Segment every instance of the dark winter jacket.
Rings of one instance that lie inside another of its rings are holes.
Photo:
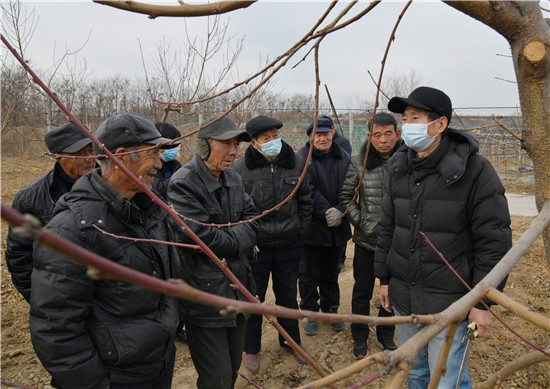
[[[358,195],[355,201],[351,203],[355,194],[355,190],[361,178],[366,151],[367,141],[362,146],[360,153],[352,157],[346,175],[339,197],[340,205],[345,210],[351,202],[350,209],[346,215],[350,222],[354,227],[353,242],[368,250],[374,251],[377,243],[377,226],[381,209],[384,188],[387,178],[387,160],[380,156],[378,152],[371,143],[370,146],[364,175],[360,185]],[[402,141],[398,141],[393,150],[392,155],[400,146]]]
[[[241,175],[246,192],[251,196],[257,209],[260,213],[270,209],[284,201],[296,187],[304,167],[303,161],[296,156],[292,148],[287,143],[282,142],[283,146],[277,159],[270,163],[261,153],[251,146],[247,148],[244,157],[235,162],[232,168]],[[309,230],[313,205],[309,181],[306,175],[294,197],[287,202],[280,208],[259,219],[258,242],[258,247],[278,248],[282,247],[293,241],[298,234],[304,236]]]
[[[160,193],[165,200],[167,197],[167,190],[170,180],[172,176],[178,169],[182,167],[181,163],[176,160],[166,162],[162,161],[162,169],[158,170],[152,185],[153,189]]]
[[[35,245],[35,268],[32,274],[33,291],[31,295],[30,328],[34,348],[43,365],[61,388],[108,388],[111,383],[135,383],[153,379],[163,373],[167,348],[172,343],[178,319],[174,298],[126,282],[106,280],[93,280],[88,274],[89,267],[44,246]],[[102,179],[100,169],[95,170],[77,181],[71,192],[62,197],[55,208],[55,216],[48,225],[48,229],[66,239],[116,263],[160,279],[172,278],[170,262],[175,260],[176,250],[166,245],[117,239],[101,233],[95,226],[116,235],[166,241],[176,240],[172,219],[144,193],[137,193],[131,201],[115,190]]]
[[[313,212],[311,225],[309,234],[306,235],[305,243],[310,245],[325,246],[344,246],[351,237],[351,232],[349,221],[344,217],[339,227],[328,227],[326,221],[325,214],[328,209],[332,207],[336,208],[343,212],[345,210],[339,205],[338,198],[348,167],[350,161],[350,157],[348,153],[333,142],[331,148],[328,153],[323,153],[313,148],[311,161],[308,167],[308,175],[312,189],[313,207]],[[305,146],[297,152],[299,157],[306,161],[310,146],[309,141]]]
[[[334,133],[333,140],[341,149],[345,150],[348,154],[352,155],[352,147],[349,140],[343,135],[339,134],[336,130]]]
[[[465,294],[467,290],[420,234],[424,233],[464,280],[473,287],[495,266],[511,246],[510,216],[503,187],[494,169],[486,159],[477,154],[479,144],[472,136],[462,131],[447,128],[438,147],[426,157],[420,159],[414,151],[403,145],[388,162],[389,179],[386,188],[378,230],[379,234],[375,260],[375,274],[383,284],[389,284],[389,297],[392,304],[402,315],[417,314],[430,314],[442,311]]]
[[[191,220],[184,220],[188,226],[216,255],[220,260],[225,259],[229,269],[251,293],[255,295],[255,286],[246,254],[256,245],[258,223],[254,222],[225,227],[199,225],[192,220],[210,224],[226,224],[250,219],[258,215],[257,211],[250,196],[245,193],[240,175],[232,170],[222,171],[219,182],[199,157],[195,156],[193,160],[181,168],[173,175],[168,188],[168,203],[174,206],[176,212]],[[176,277],[181,278],[195,288],[224,297],[247,301],[243,294],[232,287],[232,283],[212,259],[200,251],[185,249],[180,251],[182,258],[176,265]],[[221,315],[218,308],[179,299],[179,306],[186,322],[192,322],[194,326],[207,327],[232,327],[236,325],[236,315]]]
[[[71,184],[61,182],[60,177],[62,169],[60,164],[56,163],[53,169],[47,173],[23,188],[18,192],[13,201],[12,208],[23,214],[27,213],[33,215],[39,219],[42,225],[46,225],[52,218],[55,205],[59,198],[71,189]],[[12,281],[17,290],[21,293],[27,302],[30,302],[31,284],[31,274],[33,270],[33,241],[25,239],[15,234],[10,225],[7,238],[7,247],[5,256],[8,269],[11,273]]]

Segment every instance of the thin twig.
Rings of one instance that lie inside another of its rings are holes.
[[[253,387],[257,389],[261,389],[263,388],[255,383],[245,375],[240,372],[237,374],[246,381],[247,381],[248,384],[253,386]]]
[[[122,236],[113,234],[106,231],[94,224],[93,227],[100,232],[105,235],[110,236],[116,239],[122,240],[126,240],[136,242],[154,243],[157,244],[167,245],[186,248],[200,250],[200,247],[197,245],[193,245],[174,242],[163,241],[152,239],[135,238]]]
[[[374,84],[383,96],[388,100],[390,100],[390,97],[382,90],[370,71],[371,70],[367,70],[367,72],[369,75]]]

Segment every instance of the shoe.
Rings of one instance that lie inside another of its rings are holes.
[[[345,330],[346,328],[346,326],[344,322],[332,322],[331,324],[331,328],[335,331],[339,332]]]
[[[292,348],[287,346],[283,346],[283,349],[287,352],[293,355],[300,364],[307,364],[307,361],[298,353],[293,349]]]
[[[392,351],[397,349],[397,347],[393,340],[394,339],[381,339],[383,340],[377,339],[376,344],[379,347],[385,350],[387,350]]]
[[[244,353],[244,358],[243,356],[245,367],[249,372],[253,374],[257,374],[260,368],[260,361],[259,354],[250,354]]]
[[[318,323],[315,321],[308,321],[303,323],[303,331],[305,335],[307,335],[312,336],[317,334],[318,332]]]
[[[368,344],[368,340],[358,340],[357,338],[354,342],[353,354],[354,358],[358,360],[366,357],[369,355]]]
[[[180,332],[176,333],[175,337],[175,341],[177,341],[184,344],[187,344],[187,336],[185,330],[181,330]]]

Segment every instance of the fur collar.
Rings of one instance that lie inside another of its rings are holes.
[[[285,169],[293,169],[296,165],[296,159],[295,154],[291,146],[286,143],[287,142],[282,141],[282,148],[280,153],[277,159],[273,163]],[[267,165],[271,164],[260,152],[250,145],[246,150],[244,157],[246,167],[251,170]]]

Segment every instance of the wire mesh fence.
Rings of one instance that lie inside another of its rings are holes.
[[[451,127],[468,130],[480,142],[479,153],[489,159],[502,178],[513,178],[529,177],[532,173],[532,164],[525,150],[521,148],[521,116],[508,116],[504,117],[463,115],[454,115],[451,121]],[[32,155],[37,156],[47,152],[43,139],[46,132],[46,128],[35,128],[20,126],[15,128],[7,128],[2,133],[2,139],[1,146],[3,155]],[[268,115],[280,119],[285,125],[280,129],[281,137],[296,150],[304,146],[309,140],[305,132],[314,115],[314,111],[308,112],[283,110],[285,111],[270,111]],[[337,116],[331,115],[337,132],[349,139],[354,154],[359,151],[363,143],[367,140],[368,125],[372,112],[342,112]],[[184,164],[191,160],[195,154],[196,133],[185,138],[182,143],[179,160]],[[173,121],[183,134],[188,134],[198,129],[205,119],[199,115],[191,117],[185,117],[185,123]],[[256,112],[252,115],[232,119],[243,129],[248,120],[263,112]],[[243,143],[240,150],[241,155],[248,145]],[[397,114],[398,124],[401,118]],[[319,115],[328,113],[320,111]]]

